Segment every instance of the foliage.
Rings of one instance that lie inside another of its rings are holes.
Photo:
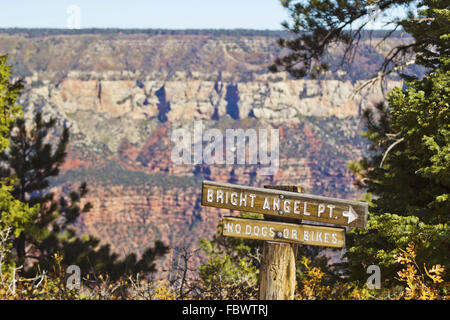
[[[119,167],[107,166],[102,168],[96,169],[89,168],[85,169],[72,169],[65,172],[57,177],[53,180],[53,185],[60,185],[69,182],[79,182],[91,180],[104,185],[142,186],[157,186],[164,190],[170,190],[174,188],[180,188],[187,189],[195,187],[201,182],[198,178],[192,177],[181,177],[164,174],[139,172],[128,170]]]
[[[64,127],[58,141],[53,146],[51,133],[57,123],[55,119],[43,120],[41,113],[36,113],[32,127],[28,128],[23,118],[17,118],[10,130],[10,148],[4,151],[0,155],[3,164],[2,175],[7,176],[14,174],[17,178],[12,195],[17,199],[27,203],[31,206],[38,204],[40,208],[39,212],[27,226],[14,240],[17,263],[26,266],[33,265],[20,270],[29,274],[36,272],[36,268],[49,268],[54,254],[60,253],[68,264],[75,264],[84,270],[94,270],[98,272],[108,272],[110,276],[116,279],[125,274],[139,272],[153,272],[155,268],[154,260],[166,253],[168,249],[160,242],[156,240],[154,248],[148,248],[143,254],[139,261],[135,254],[130,254],[120,261],[117,254],[111,253],[108,245],[100,245],[98,239],[86,236],[80,238],[71,226],[75,223],[79,217],[90,209],[90,203],[86,203],[81,207],[81,200],[88,192],[86,184],[82,183],[77,191],[68,191],[69,196],[62,195],[58,198],[48,189],[50,185],[50,178],[58,176],[60,167],[64,162],[67,154],[66,150],[69,139],[69,131]]]
[[[396,248],[404,247],[412,240],[422,248],[417,252],[417,261],[436,264],[443,260],[447,269],[450,265],[450,232],[448,224],[450,217],[450,202],[447,197],[450,192],[450,126],[449,91],[450,80],[449,59],[441,57],[442,65],[421,80],[414,78],[407,82],[408,86],[406,90],[396,89],[387,96],[389,108],[380,104],[377,112],[369,112],[365,114],[368,130],[365,134],[371,142],[371,157],[353,164],[351,168],[356,175],[359,186],[376,196],[371,201],[370,217],[367,230],[355,230],[349,240],[349,249],[348,258],[352,275],[359,279],[363,277],[362,270],[357,271],[358,265],[383,264],[385,276],[392,279],[395,274],[392,254],[398,253]]]
[[[3,54],[0,58],[0,105],[1,109],[0,126],[0,150],[3,150],[10,146],[8,138],[9,134],[9,130],[16,117],[20,116],[22,112],[22,107],[16,104],[17,99],[23,87],[22,81],[18,80],[19,81],[9,82],[12,75],[11,68],[7,63],[7,56]]]
[[[208,259],[199,266],[199,274],[202,284],[199,289],[202,293],[202,297],[207,297],[215,299],[250,299],[257,298],[259,275],[262,247],[262,241],[221,236],[223,226],[219,226],[218,235],[211,240],[203,239],[200,244]],[[342,283],[337,292],[330,289],[340,278],[335,267],[330,266],[329,259],[321,253],[322,248],[313,246],[299,246],[297,252],[299,267],[305,266],[307,270],[299,271],[297,280],[300,286],[308,286],[313,282],[308,282],[307,277],[311,277],[310,281],[317,281],[321,287],[313,285],[314,298],[322,299],[335,297],[339,300],[339,293],[342,297],[352,291],[355,297],[359,295],[355,285]],[[262,219],[263,215],[254,213],[242,212],[243,218]],[[304,292],[298,294],[296,298],[307,299],[308,295]]]
[[[255,240],[247,240],[220,236],[216,236],[213,240],[201,239],[200,246],[204,251],[208,259],[199,268],[199,276],[201,280],[201,286],[202,296],[211,299],[247,299],[256,298],[257,290],[257,284],[259,272],[260,246]],[[219,234],[221,233],[219,227]]]
[[[393,300],[404,299],[423,300],[448,299],[448,291],[450,284],[444,281],[443,276],[445,269],[442,265],[437,264],[428,269],[424,263],[423,272],[416,261],[418,246],[411,241],[404,251],[401,247],[397,249],[398,254],[394,254],[395,268],[398,269],[398,264],[406,266],[401,270],[396,272],[401,285],[403,283],[407,286],[399,286],[376,289],[369,289],[365,286],[355,281],[350,281],[343,279],[336,281],[332,287],[323,282],[324,272],[318,267],[313,267],[310,265],[311,261],[303,256],[300,261],[298,288],[295,298],[300,299],[314,300],[319,299],[342,299],[347,300],[386,299]]]
[[[284,22],[283,26],[296,36],[292,38],[280,38],[278,42],[280,47],[287,49],[289,53],[276,59],[273,65],[269,69],[273,71],[285,70],[295,77],[317,76],[330,68],[329,57],[329,49],[340,44],[343,52],[340,65],[349,64],[355,56],[358,44],[363,37],[364,28],[384,14],[395,8],[402,10],[406,14],[406,18],[392,17],[386,24],[394,30],[386,34],[381,42],[385,41],[394,31],[400,28],[414,36],[411,42],[400,43],[385,54],[385,59],[381,64],[378,76],[387,74],[409,64],[411,56],[415,54],[413,61],[426,67],[435,68],[437,60],[442,49],[448,48],[450,39],[442,36],[448,26],[448,2],[437,0],[354,0],[336,1],[322,0],[314,1],[282,0],[282,5],[290,12],[291,22]]]
[[[32,126],[27,126],[25,119],[21,117],[21,107],[16,105],[16,101],[23,87],[21,81],[10,83],[11,69],[6,63],[6,56],[0,56],[0,99],[2,110],[0,118],[0,154],[2,183],[0,190],[0,232],[8,234],[8,241],[3,241],[1,271],[9,272],[14,271],[29,275],[38,272],[40,268],[47,270],[51,269],[55,255],[61,256],[69,264],[75,264],[90,273],[106,272],[115,280],[127,274],[155,271],[155,260],[165,254],[168,249],[162,242],[156,241],[154,247],[146,249],[138,261],[136,254],[130,254],[120,261],[117,254],[111,253],[108,245],[99,246],[99,240],[88,236],[78,237],[71,226],[76,223],[79,216],[88,211],[91,206],[88,202],[81,207],[81,201],[88,191],[86,184],[82,183],[78,190],[69,191],[58,198],[49,190],[51,178],[58,176],[60,167],[64,162],[67,154],[66,150],[69,140],[69,131],[65,126],[59,135],[56,129],[56,119],[44,119],[40,113],[36,113]],[[13,244],[15,251],[10,250]],[[20,265],[19,269],[14,267]]]
[[[398,87],[386,97],[390,108],[380,109],[379,114],[369,111],[365,114],[368,130],[365,135],[371,142],[372,159],[360,162],[362,172],[368,180],[363,186],[380,197],[373,202],[376,206],[375,213],[394,212],[403,215],[414,215],[420,217],[425,223],[444,223],[449,221],[450,209],[450,204],[447,200],[450,183],[450,158],[449,153],[450,123],[449,88],[450,82],[449,59],[443,66],[432,73],[422,80],[414,79],[406,83],[408,87],[404,92]],[[420,189],[420,197],[416,196]],[[393,148],[387,151],[394,144]]]
[[[0,275],[0,299],[5,300],[45,300],[49,299],[62,300],[75,299],[79,298],[77,289],[68,289],[64,280],[64,271],[61,266],[60,262],[61,262],[60,256],[55,255],[55,263],[53,271],[47,275],[41,275],[32,279],[22,278],[14,272],[13,276],[7,273]]]
[[[291,14],[291,23],[284,23],[285,27],[296,35],[294,39],[280,39],[279,45],[289,50],[288,54],[275,60],[272,71],[285,70],[295,77],[317,76],[330,67],[327,60],[331,48],[340,45],[343,51],[342,64],[350,64],[357,51],[362,31],[375,16],[397,7],[407,13],[404,18],[395,18],[390,22],[396,28],[402,28],[412,38],[405,42],[400,42],[391,50],[386,52],[378,74],[375,78],[379,79],[393,71],[399,70],[407,64],[414,63],[428,70],[423,78],[401,74],[406,81],[406,88],[396,88],[386,96],[387,104],[379,103],[375,109],[367,109],[363,114],[368,129],[364,135],[370,140],[370,156],[348,166],[356,176],[357,185],[368,192],[365,197],[370,203],[369,222],[366,230],[353,230],[347,238],[347,261],[344,266],[353,280],[363,281],[367,276],[365,272],[368,265],[376,264],[382,267],[384,277],[392,287],[395,283],[396,268],[393,255],[412,241],[418,244],[417,261],[436,264],[442,261],[448,269],[450,261],[450,231],[448,225],[450,210],[450,175],[449,139],[450,125],[449,99],[450,65],[450,39],[449,35],[450,13],[448,2],[432,0],[392,0],[306,1],[286,0],[281,3]]]
[[[57,253],[52,256],[51,270],[47,271],[42,271],[32,278],[26,278],[22,276],[17,272],[19,268],[15,268],[10,271],[4,272],[0,272],[0,300],[120,300],[173,300],[178,297],[173,293],[173,288],[169,286],[163,281],[141,280],[138,273],[135,278],[123,275],[119,278],[114,280],[107,274],[86,274],[80,280],[80,287],[71,287],[67,284],[69,280],[66,275],[67,265],[60,254]],[[0,266],[3,262],[3,255],[0,254]]]
[[[425,272],[422,272],[416,261],[416,245],[411,242],[406,249],[407,250],[400,249],[400,253],[394,256],[396,262],[406,266],[402,270],[397,272],[399,281],[405,282],[407,286],[404,291],[403,296],[405,300],[434,300],[440,298],[444,298],[440,292],[440,287],[444,282],[442,276],[445,272],[445,268],[439,264],[434,265],[431,269],[427,269],[425,263],[423,268]],[[450,284],[446,283],[446,291],[450,288]]]
[[[0,182],[0,232],[11,234],[17,236],[29,225],[36,214],[38,206],[31,206],[14,198],[12,194],[14,188],[13,186],[18,179],[11,176],[3,176]],[[21,81],[10,82],[11,74],[11,67],[7,65],[7,56],[0,56],[0,151],[4,150],[10,146],[9,141],[9,134],[10,128],[17,117],[21,115],[22,111],[22,107],[16,104],[17,99],[23,86]],[[8,254],[0,267],[0,272],[14,267],[14,263],[10,254]],[[9,242],[3,242],[3,246],[11,246]],[[4,252],[8,248],[0,248]]]
[[[371,296],[371,292],[366,288],[361,286],[356,282],[349,282],[341,280],[335,281],[332,285],[328,284],[324,281],[326,274],[322,271],[320,267],[312,266],[311,264],[311,260],[304,256],[300,258],[300,263],[298,271],[298,286],[295,299],[304,300],[322,300],[327,299],[350,300],[368,300]]]
[[[80,288],[71,288],[65,271],[67,266],[59,253],[53,255],[51,269],[47,272],[41,272],[32,278],[24,278],[17,273],[17,267],[10,272],[0,272],[0,300],[8,299],[25,300],[59,300],[63,299],[86,300],[159,300],[194,299],[251,299],[256,297],[256,287],[249,291],[248,282],[243,281],[243,271],[251,275],[247,280],[253,276],[255,271],[246,269],[245,263],[237,268],[231,267],[230,271],[239,272],[241,279],[225,273],[218,275],[209,272],[214,270],[205,268],[207,278],[212,279],[220,277],[226,282],[210,282],[208,287],[200,279],[200,285],[188,296],[181,297],[177,292],[176,287],[166,281],[156,281],[146,278],[140,278],[139,273],[128,276],[123,276],[114,280],[107,274],[84,274],[80,280]],[[399,248],[399,253],[394,257],[397,265],[404,265],[403,269],[397,272],[398,280],[406,285],[394,290],[389,288],[384,290],[369,289],[357,282],[347,281],[343,279],[330,285],[325,280],[325,274],[320,267],[312,266],[311,261],[305,257],[300,257],[297,275],[297,284],[295,299],[306,300],[319,300],[328,299],[332,300],[399,299],[448,299],[449,283],[444,281],[442,276],[446,269],[439,264],[432,266],[429,270],[424,263],[423,270],[417,265],[416,256],[417,247],[414,243],[410,243],[405,250]],[[3,261],[3,256],[0,251],[0,266]],[[206,265],[213,266],[213,262],[209,261]],[[3,237],[0,237],[0,249],[2,242]]]
[[[218,234],[210,241],[206,239],[202,239],[200,245],[208,259],[199,266],[199,275],[202,282],[202,287],[200,290],[212,298],[225,299],[249,299],[257,297],[259,273],[262,249],[263,242],[256,240],[246,239],[222,236],[222,225],[219,225]],[[313,246],[298,246],[298,256],[313,259],[312,266],[323,269],[323,281],[328,284],[332,284],[337,279],[336,270],[330,268],[327,257],[321,254],[321,248]],[[246,212],[242,212],[242,217],[252,219],[262,219],[263,215],[255,213]]]

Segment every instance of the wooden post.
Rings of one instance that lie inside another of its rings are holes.
[[[294,244],[270,241],[265,241],[263,245],[262,262],[261,260],[260,275],[259,300],[293,300],[296,286],[296,258],[298,245]],[[267,188],[295,192],[304,192],[302,188],[298,186],[263,186]],[[265,220],[282,220],[273,217],[265,216]],[[282,221],[286,221],[285,217]],[[300,222],[297,219],[296,223]]]

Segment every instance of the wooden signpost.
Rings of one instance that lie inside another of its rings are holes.
[[[368,208],[368,204],[362,202],[332,198],[280,190],[276,190],[235,185],[233,184],[204,181],[202,193],[202,205],[221,208],[258,213],[292,219],[313,221],[337,225],[355,227],[364,227],[366,223]]]
[[[302,224],[303,220],[312,221],[348,227],[365,227],[367,219],[368,203],[312,195],[301,193],[301,188],[296,186],[267,186],[263,188],[258,188],[208,181],[204,181],[202,188],[202,205],[206,206],[264,214],[264,220],[227,217],[222,218],[223,230],[223,235],[228,236],[262,240],[264,241],[261,265],[259,299],[264,300],[293,299],[295,288],[296,263],[297,245],[301,244],[339,248],[345,247],[345,229],[341,227]]]

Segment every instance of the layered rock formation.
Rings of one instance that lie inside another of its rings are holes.
[[[163,123],[167,121],[173,124],[198,120],[219,120],[227,115],[235,120],[252,118],[268,123],[278,124],[289,123],[300,123],[303,116],[347,118],[345,117],[359,117],[362,110],[381,100],[383,95],[379,86],[354,93],[359,82],[353,84],[349,81],[329,80],[285,80],[274,82],[254,81],[234,84],[220,81],[207,81],[187,79],[176,81],[164,81],[153,79],[146,79],[137,81],[125,80],[83,80],[84,75],[70,73],[68,78],[61,81],[57,86],[52,83],[34,87],[26,91],[22,97],[29,119],[36,109],[42,108],[48,116],[53,114],[70,125],[74,134],[86,134],[89,139],[95,139],[99,142],[104,142],[112,152],[116,152],[121,142],[125,138],[133,144],[143,144],[147,137],[141,132],[146,125],[141,123],[156,119]],[[98,123],[95,130],[103,123],[108,123],[104,135],[114,131],[114,140],[105,137],[100,131],[98,137],[92,132],[93,126],[86,117]],[[389,81],[387,90],[395,86],[401,85],[400,81]],[[134,134],[130,130],[130,126],[135,127]],[[25,78],[27,82],[31,82],[31,78]]]

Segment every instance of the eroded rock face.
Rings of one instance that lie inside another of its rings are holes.
[[[174,81],[146,80],[141,81],[121,80],[84,80],[71,77],[56,85],[50,84],[31,88],[22,95],[22,101],[25,105],[28,117],[37,109],[41,108],[49,114],[54,114],[71,125],[75,133],[85,133],[92,124],[80,119],[83,113],[98,119],[97,124],[107,121],[109,130],[114,133],[115,140],[107,141],[100,135],[90,137],[105,143],[114,152],[118,150],[118,142],[126,138],[134,143],[142,143],[145,139],[145,135],[141,137],[134,136],[129,130],[123,130],[124,122],[129,129],[134,128],[137,133],[141,131],[142,122],[156,119],[160,122],[169,121],[173,123],[200,120],[219,120],[227,115],[236,120],[252,118],[275,124],[300,122],[302,117],[307,116],[343,118],[353,116],[360,116],[362,110],[383,99],[383,95],[379,87],[359,92],[352,97],[357,84],[335,80],[288,80],[273,82],[256,81],[252,82],[231,83],[187,79]],[[391,81],[387,84],[389,88],[400,85],[400,82]]]
[[[135,119],[147,119],[158,114],[157,104],[161,102],[157,91],[164,89],[166,98],[171,107],[167,114],[168,118],[173,121],[211,119],[216,111],[219,118],[227,113],[227,104],[233,99],[237,106],[236,114],[231,118],[244,119],[252,115],[260,119],[292,122],[295,115],[327,117],[334,116],[340,118],[360,115],[360,110],[371,106],[374,101],[382,100],[383,96],[381,89],[377,87],[354,94],[359,83],[353,84],[349,81],[327,80],[288,80],[273,82],[256,81],[252,82],[229,83],[186,79],[178,81],[168,81],[148,80],[139,82],[127,80],[85,80],[72,78],[63,80],[57,87],[51,84],[33,88],[23,94],[43,97],[69,114],[82,110],[88,110],[106,114],[110,117],[128,116]],[[387,90],[402,83],[398,81],[389,81]]]

